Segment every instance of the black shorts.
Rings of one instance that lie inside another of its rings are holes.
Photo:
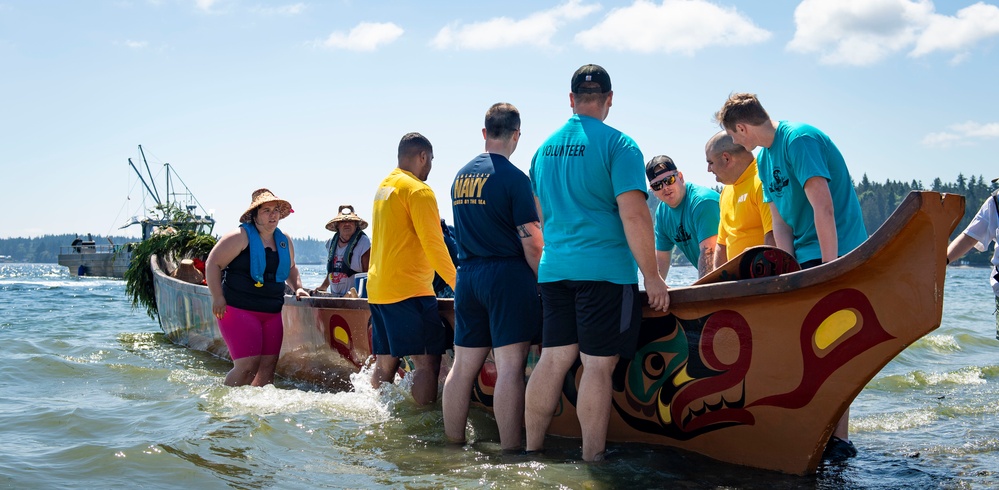
[[[544,313],[542,347],[553,347],[579,344],[580,352],[588,355],[606,357],[619,355],[623,358],[632,358],[635,352],[642,315],[642,308],[637,284],[622,285],[601,281],[562,281],[541,284],[542,301]]]
[[[815,259],[803,262],[799,264],[801,270],[806,270],[818,266],[822,264],[821,258],[819,259]]]
[[[818,258],[819,259],[814,259],[800,263],[799,262],[799,267],[803,270],[809,269],[823,264],[822,259]],[[843,257],[841,255],[836,258]]]

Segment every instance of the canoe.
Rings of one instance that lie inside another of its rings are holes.
[[[316,297],[299,299],[286,294],[282,314],[284,335],[276,373],[283,378],[299,381],[332,391],[342,391],[351,389],[349,375],[358,372],[371,353],[369,326],[370,315],[367,300],[359,298]],[[207,286],[185,282],[169,275],[176,267],[175,263],[154,255],[149,259],[153,272],[153,282],[160,326],[169,341],[197,350],[205,351],[224,359],[230,359],[229,353],[211,309],[212,300]],[[441,299],[440,303],[443,317],[453,326],[453,300]]]
[[[633,360],[622,360],[614,374],[613,408],[608,433],[608,441],[650,443],[690,450],[724,462],[800,475],[815,473],[825,444],[844,411],[879,370],[912,343],[939,326],[942,315],[947,241],[964,213],[964,196],[912,191],[891,216],[863,245],[834,261],[811,269],[774,276],[673,288],[669,314],[644,310],[638,352]],[[287,295],[283,312],[285,335],[277,374],[332,389],[348,388],[348,375],[357,371],[370,354],[369,314],[364,299],[308,298],[300,301]],[[169,340],[224,357],[228,354],[212,316],[208,288],[169,278],[154,256],[152,263],[161,326]],[[582,368],[578,361],[567,376],[561,400],[549,431],[552,436],[580,437],[575,405]],[[495,370],[488,362],[479,377],[473,396],[482,405],[490,406]],[[453,301],[441,298],[438,304],[445,327],[454,324]],[[537,360],[536,349],[528,361],[527,376]]]

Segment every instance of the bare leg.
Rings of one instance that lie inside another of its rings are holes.
[[[525,403],[526,449],[530,451],[543,449],[545,435],[561,396],[561,389],[566,374],[578,356],[578,344],[564,346],[543,348],[539,361],[532,373],[526,387]]]
[[[224,384],[228,386],[242,386],[250,384],[254,379],[258,371],[261,357],[257,356],[250,356],[234,360],[234,367],[227,373]]]
[[[465,429],[469,407],[471,391],[477,376],[489,351],[489,348],[468,348],[455,345],[454,350],[454,364],[447,376],[444,384],[442,405],[446,437],[449,442],[456,443],[465,443]]]
[[[522,441],[522,431],[524,422],[525,376],[525,362],[530,342],[521,342],[494,349],[494,356],[498,375],[493,400],[494,411],[500,435],[501,447],[505,450],[511,450],[521,447]]]
[[[841,439],[845,441],[849,441],[849,417],[850,411],[849,406],[839,421],[836,428],[834,429],[833,436]]]
[[[415,368],[409,376],[413,376],[412,393],[415,402],[419,405],[427,405],[436,402],[438,394],[438,380],[440,372],[441,355],[415,355],[409,357],[414,361]]]
[[[580,382],[576,409],[582,432],[582,454],[584,461],[594,461],[605,449],[612,397],[612,375],[618,360],[619,356],[612,356],[606,357],[581,354],[581,359],[583,366],[583,372]]]
[[[275,355],[259,356],[259,365],[256,373],[251,383],[252,386],[264,386],[273,383],[273,380],[277,362],[279,356]]]
[[[371,382],[373,388],[378,389],[382,384],[386,382],[390,383],[394,381],[395,375],[399,367],[400,359],[386,354],[382,355],[377,355],[375,361],[374,369],[372,373]]]

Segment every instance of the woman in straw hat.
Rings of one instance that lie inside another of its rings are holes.
[[[251,204],[240,219],[241,225],[221,238],[210,253],[206,265],[206,281],[212,296],[212,309],[235,366],[224,379],[227,386],[262,386],[272,383],[283,336],[281,312],[284,301],[285,283],[295,290],[297,298],[308,296],[295,263],[293,241],[277,228],[278,222],[293,212],[290,202],[277,198],[269,189],[258,189],[252,193]]]
[[[320,286],[312,290],[313,295],[318,291],[325,291],[328,285],[332,294],[341,298],[347,293],[354,282],[354,276],[359,273],[368,271],[371,243],[369,238],[362,230],[367,229],[368,223],[357,215],[352,205],[341,205],[336,216],[326,224],[326,229],[335,233],[334,237],[326,241],[326,247],[328,254],[326,278]]]

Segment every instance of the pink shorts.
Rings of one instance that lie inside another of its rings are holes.
[[[279,355],[283,337],[283,326],[281,313],[267,313],[244,310],[227,305],[223,318],[217,321],[223,338],[227,345],[232,359],[238,359],[247,357]]]

